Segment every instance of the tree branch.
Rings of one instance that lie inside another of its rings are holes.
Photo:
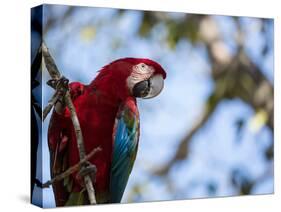
[[[56,91],[54,94],[48,102],[47,106],[44,108],[43,113],[43,122],[47,116],[57,101],[59,96],[59,95]]]
[[[96,147],[98,148],[93,149],[86,157],[76,164],[69,168],[64,172],[59,175],[56,176],[52,179],[41,185],[42,188],[47,188],[54,183],[63,179],[70,175],[76,171],[86,162],[91,158],[97,153],[101,151],[102,149],[100,147]]]
[[[243,44],[243,39],[244,35],[238,22],[236,19],[237,29],[237,44],[238,50],[236,54],[232,56],[220,35],[219,29],[214,19],[209,16],[205,16],[200,21],[200,35],[206,46],[207,52],[212,65],[212,76],[215,83],[215,88],[212,94],[207,101],[205,109],[202,116],[195,122],[192,128],[180,142],[175,153],[169,161],[162,167],[154,172],[153,173],[160,176],[166,175],[174,164],[178,161],[186,159],[188,156],[189,150],[188,146],[193,136],[207,121],[212,114],[219,102],[225,99],[239,98],[247,104],[251,105],[256,111],[262,109],[267,112],[268,118],[267,125],[273,132],[273,115],[274,105],[273,86],[266,78],[260,68],[253,63],[244,51]],[[269,148],[269,155],[273,150],[273,143]]]
[[[67,90],[65,91],[64,100],[69,110],[71,115],[71,119],[73,124],[76,136],[77,143],[80,159],[80,161],[84,160],[86,156],[83,139],[82,133],[80,125],[73,102],[72,102],[70,94],[67,87]],[[59,71],[53,59],[48,50],[47,46],[46,46],[43,41],[42,46],[42,52],[45,63],[45,65],[52,79],[57,80],[61,79],[62,76]],[[90,204],[96,204],[95,191],[92,182],[91,177],[87,174],[84,178],[85,187],[86,187]],[[52,106],[51,104],[51,106],[47,106],[48,108],[48,112],[51,110]],[[46,113],[46,117],[47,115],[49,113]]]

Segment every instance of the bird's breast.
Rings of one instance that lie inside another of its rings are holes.
[[[113,141],[113,129],[115,118],[118,108],[114,107],[110,104],[102,104],[98,101],[92,97],[81,99],[78,101],[74,102],[76,109],[77,115],[80,122],[84,143],[86,154],[90,152],[97,147],[101,147],[102,151],[98,153],[92,158],[89,161],[97,167],[97,170],[95,186],[96,192],[102,195],[108,192],[109,186],[109,182],[111,163],[112,159]],[[70,158],[70,162],[72,165],[76,164],[79,160],[79,156],[76,141],[75,139],[71,139],[75,141],[71,146],[72,150],[70,150],[72,153],[75,152]],[[75,138],[74,131],[72,137]]]

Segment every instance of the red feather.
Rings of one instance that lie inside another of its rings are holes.
[[[74,82],[69,85],[71,95],[81,127],[83,136],[86,153],[88,153],[96,147],[101,146],[102,151],[89,160],[92,164],[96,165],[97,169],[96,181],[95,185],[97,199],[101,199],[108,196],[110,170],[112,158],[113,140],[113,128],[117,112],[120,105],[123,102],[130,96],[127,86],[126,80],[132,71],[132,66],[142,62],[154,66],[156,73],[161,73],[165,79],[166,75],[162,67],[157,63],[148,59],[124,58],[113,62],[103,68],[95,79],[88,85],[84,85],[78,82]],[[73,128],[68,109],[66,108],[62,114],[58,114],[54,111],[50,122],[48,136],[48,140],[51,158],[51,171],[52,177],[62,172],[69,167],[74,165],[79,162],[79,155],[77,147],[76,137]],[[62,182],[58,182],[53,187],[57,206],[61,206],[65,204],[69,196],[69,192],[67,192]],[[82,188],[76,176],[77,173],[72,173],[71,178],[73,181],[72,192],[79,192]]]

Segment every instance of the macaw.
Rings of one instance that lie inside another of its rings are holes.
[[[159,63],[149,59],[137,58],[123,58],[112,62],[101,69],[96,77],[89,85],[85,85],[79,82],[73,82],[69,84],[69,90],[80,123],[81,129],[83,135],[86,154],[97,147],[101,147],[101,151],[89,159],[89,163],[96,168],[96,173],[92,180],[94,186],[97,203],[119,203],[121,200],[136,157],[140,132],[139,115],[136,98],[152,98],[158,95],[163,89],[166,73]],[[48,132],[48,143],[50,154],[50,166],[52,178],[79,162],[79,154],[75,134],[70,116],[70,112],[63,102],[57,101],[50,120]],[[80,172],[75,172],[63,180],[53,184],[53,190],[57,206],[72,205],[80,205],[89,204],[87,192],[83,184]]]

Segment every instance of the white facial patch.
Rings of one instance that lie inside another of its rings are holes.
[[[140,64],[133,66],[133,70],[131,74],[127,79],[127,85],[130,91],[132,92],[133,87],[139,82],[149,79],[152,76],[154,72],[154,68],[145,64],[146,63],[140,63]]]

